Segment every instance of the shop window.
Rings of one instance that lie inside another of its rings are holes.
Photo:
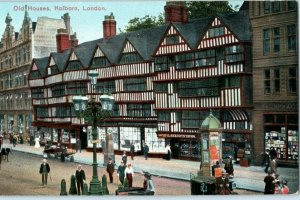
[[[263,32],[263,55],[269,55],[270,51],[270,29],[264,29]]]
[[[280,28],[276,27],[278,28],[273,28],[273,38],[274,48],[274,52],[280,52]]]
[[[181,69],[192,68],[194,66],[193,55],[192,53],[186,53],[178,55],[175,56],[176,64],[176,69]]]
[[[296,38],[297,40],[296,33],[296,25],[294,24],[292,25],[288,25],[287,27],[287,31],[288,47],[288,51],[296,51],[296,45],[297,47],[296,42],[297,44],[296,40],[297,42]]]
[[[120,127],[120,149],[123,150],[129,151],[130,149],[130,145],[133,144],[134,144],[135,148],[135,151],[140,151],[141,149],[141,145],[140,147],[141,141],[140,132],[140,128],[132,127]]]
[[[264,72],[264,94],[270,94],[271,92],[270,77],[270,71],[269,69],[265,69]]]
[[[279,93],[280,91],[280,69],[278,68],[279,69],[274,69],[274,81],[273,79],[274,83],[274,91],[275,93]]]
[[[109,94],[115,93],[116,91],[115,81],[113,80],[109,81],[101,81],[97,82],[96,89],[96,90],[98,93]]]
[[[270,1],[266,0],[268,1],[265,1],[263,2],[264,14],[269,14],[271,9],[271,5]]]
[[[158,138],[156,133],[157,129],[155,128],[145,128],[145,142],[148,146],[149,148],[149,152],[164,152],[165,150],[165,139],[163,138]]]
[[[216,53],[214,49],[209,50],[201,51],[195,53],[195,65],[196,67],[211,66],[215,66],[215,61],[216,63],[215,59]]]
[[[133,91],[146,91],[146,78],[131,78],[129,79],[124,79],[124,91],[130,92]]]
[[[61,130],[62,132],[62,143],[69,143],[70,137],[69,130],[67,129],[63,129]]]

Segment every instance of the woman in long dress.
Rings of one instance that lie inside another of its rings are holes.
[[[38,136],[35,140],[35,148],[40,148],[40,140]]]

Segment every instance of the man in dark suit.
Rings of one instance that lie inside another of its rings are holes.
[[[40,168],[39,172],[42,176],[42,183],[43,185],[47,185],[47,181],[48,173],[50,172],[50,168],[49,164],[48,164],[46,159],[43,159],[43,161],[41,165],[40,164]]]
[[[81,165],[78,165],[78,170],[77,168],[75,176],[76,180],[77,186],[78,195],[80,195],[80,189],[82,192],[83,188],[83,183],[86,179],[84,170],[81,169]]]

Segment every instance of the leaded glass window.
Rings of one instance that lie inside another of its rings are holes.
[[[150,117],[151,115],[151,105],[149,104],[127,104],[127,116],[132,117]]]
[[[216,53],[214,49],[209,49],[211,50],[200,51],[195,53],[195,63],[196,67],[209,66],[214,66],[216,61],[215,62]]]
[[[146,78],[131,78],[129,79],[124,79],[124,91],[144,91],[148,90],[146,88]]]

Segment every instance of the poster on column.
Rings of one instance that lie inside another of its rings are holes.
[[[232,152],[251,145],[251,160],[249,168],[234,162],[234,176],[232,180],[238,187],[227,192],[235,196],[222,196],[222,198],[247,198],[252,195],[258,195],[262,199],[266,184],[264,180],[267,175],[261,165],[261,152],[274,146],[284,166],[279,165],[277,170],[281,178],[287,181],[290,195],[299,191],[299,175],[298,87],[298,1],[224,1],[108,0],[0,0],[0,131],[3,135],[2,154],[0,173],[0,199],[21,198],[61,198],[60,194],[69,194],[72,177],[80,167],[85,173],[89,193],[95,182],[103,185],[102,176],[107,175],[104,156],[101,150],[101,144],[107,133],[112,134],[115,160],[113,179],[107,186],[110,196],[114,196],[118,187],[124,179],[117,176],[117,170],[121,164],[123,154],[127,154],[127,162],[132,164],[133,176],[132,188],[140,188],[143,193],[153,194],[157,197],[209,199],[215,196],[204,194],[205,185],[191,185],[191,178],[199,176],[201,168],[222,159],[222,148]],[[219,136],[212,134],[208,141],[201,146],[201,124],[211,111],[215,114],[227,135],[222,144]],[[69,149],[79,148],[72,158],[64,158],[62,154],[43,161],[44,138],[49,138],[53,144],[63,143]],[[81,111],[76,111],[72,101],[75,96],[86,97],[89,106],[98,109],[89,109],[85,120]],[[41,134],[41,148],[34,148],[25,134],[27,130],[36,130],[32,135]],[[94,111],[104,108],[103,96],[109,96],[114,105],[112,113]],[[90,71],[98,71],[95,88],[89,77]],[[44,161],[50,165],[50,173],[42,179]],[[12,136],[19,133],[25,143],[13,143]],[[132,143],[135,148],[134,157],[129,156]],[[80,146],[75,145],[75,139],[80,138]],[[143,190],[145,178],[148,186]],[[151,179],[146,172],[152,174]],[[203,154],[200,149],[206,149]],[[86,132],[81,131],[85,126]],[[285,199],[287,195],[279,197]]]

